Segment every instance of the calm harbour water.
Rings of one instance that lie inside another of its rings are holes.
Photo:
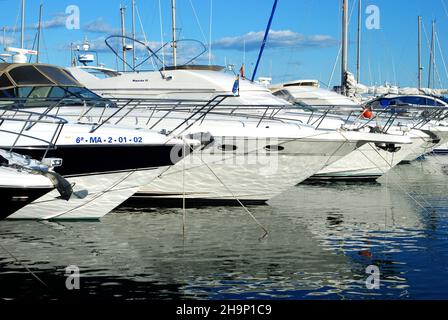
[[[106,217],[100,222],[60,222],[0,221],[0,299],[61,300],[86,299],[119,300],[172,299],[180,298],[193,299],[448,299],[448,156],[431,156],[424,160],[398,167],[376,184],[346,184],[300,185],[271,201],[270,205],[249,207],[255,216],[270,230],[267,238],[259,240],[263,232],[240,207],[211,207],[187,210],[185,239],[182,235],[182,209],[120,210]],[[81,271],[80,290],[68,291],[65,287],[65,266],[77,265]],[[380,268],[380,290],[366,289],[366,268],[371,264]],[[40,283],[26,270],[24,264],[46,284]]]

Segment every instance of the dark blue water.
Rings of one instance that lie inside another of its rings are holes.
[[[0,299],[63,300],[131,300],[187,298],[194,299],[448,299],[448,156],[433,156],[409,165],[399,166],[376,184],[335,184],[298,186],[272,201],[269,206],[250,207],[251,211],[269,231],[269,236],[260,240],[263,232],[240,207],[212,207],[186,210],[186,235],[182,236],[182,209],[149,209],[145,211],[129,209],[122,209],[106,217],[100,222],[42,222],[0,221]],[[80,270],[80,290],[66,290],[65,267],[76,264]],[[367,266],[377,266],[379,270],[379,289],[367,289]],[[26,268],[27,266],[43,283],[39,282]]]

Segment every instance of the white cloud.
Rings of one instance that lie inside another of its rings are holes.
[[[105,33],[111,35],[116,34],[120,34],[121,30],[113,27],[106,22],[105,23],[104,19],[101,17],[97,19],[91,22],[90,22],[83,26],[83,30],[88,32],[95,33]]]
[[[53,18],[49,19],[51,20],[42,21],[42,28],[47,29],[64,27],[66,26],[67,14],[65,13],[56,13],[58,14],[54,14]],[[38,23],[35,23],[32,28],[37,29],[38,27]]]
[[[0,36],[0,45],[4,47],[9,46],[10,46],[15,42],[14,38],[8,37],[4,37],[3,39],[3,35],[1,38]]]
[[[65,13],[55,13],[51,19],[42,21],[41,25],[43,29],[48,29],[65,27],[66,25],[66,20],[68,15]],[[20,29],[20,25],[16,25],[18,26],[5,26],[5,31],[8,32],[18,32]],[[32,24],[26,26],[26,29],[37,29],[39,25],[37,21],[36,23]]]
[[[290,47],[303,48],[310,48],[317,47],[317,48],[333,46],[337,44],[338,41],[327,35],[316,35],[308,36],[289,30],[271,30],[268,39],[266,46],[270,48]],[[213,49],[248,51],[258,50],[260,48],[264,35],[265,31],[259,31],[257,32],[250,32],[240,36],[230,37],[226,37],[218,40],[213,43]]]

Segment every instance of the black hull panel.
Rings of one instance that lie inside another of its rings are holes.
[[[168,208],[183,208],[183,200],[181,195],[175,198],[170,198],[154,197],[150,195],[139,193],[129,199],[120,206],[119,210],[130,208],[135,209],[145,209],[157,207]],[[190,208],[210,207],[219,206],[241,206],[237,200],[233,199],[218,199],[196,198],[185,198],[185,207]],[[267,205],[267,200],[249,200],[239,199],[245,205],[252,206]]]
[[[44,195],[53,190],[54,189],[48,188],[38,188],[34,189],[20,188],[13,188],[5,186],[6,187],[0,187],[0,201],[1,205],[0,212],[0,221],[6,218],[15,212],[29,204]]]
[[[63,165],[54,170],[64,176],[73,176],[97,174],[125,171],[137,169],[144,169],[172,165],[180,159],[182,148],[173,151],[176,161],[173,161],[171,155],[173,147],[160,145],[154,146],[132,145],[124,145],[104,146],[100,145],[90,146],[58,146],[56,150],[51,150],[47,153],[46,158],[63,158]],[[45,152],[41,150],[22,148],[15,148],[14,152],[29,156],[35,159],[41,159]]]
[[[300,184],[312,183],[321,182],[374,182],[382,176],[380,175],[365,175],[343,176],[331,176],[327,175],[323,176],[316,175],[309,178]]]

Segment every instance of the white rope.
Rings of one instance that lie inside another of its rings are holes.
[[[209,35],[209,65],[211,65],[212,55],[212,30],[213,12],[213,0],[210,0],[210,14]]]
[[[19,8],[18,13],[17,15],[15,24],[12,30],[12,38],[15,39],[17,30],[18,23],[21,12],[21,7],[19,4]],[[5,45],[4,45],[5,47],[7,46]]]
[[[337,55],[333,68],[328,84],[328,85],[331,89],[331,85],[333,78],[334,74],[336,70],[337,64],[338,64],[342,49],[342,48],[343,47],[339,46],[338,54]]]
[[[162,18],[161,1],[162,0],[158,0],[159,9],[159,13],[160,31],[161,42],[162,50],[162,55],[163,69],[165,66],[165,50],[163,46],[164,46],[163,28]]]
[[[200,31],[203,37],[204,41],[204,43],[207,43],[207,39],[200,23],[195,9],[191,0],[189,0],[189,2],[190,4],[194,15]]]
[[[448,16],[448,12],[446,4],[444,0],[441,0],[442,4],[442,5],[444,9],[445,14]]]
[[[145,44],[149,46],[149,44],[147,38],[140,15],[138,8],[138,6],[135,6],[136,11],[138,20],[139,20],[139,24],[144,38]],[[155,65],[154,60],[155,59],[151,58],[151,63],[154,70],[156,70],[157,69]]]
[[[256,218],[247,208],[236,196],[233,192],[224,182],[211,168],[201,157],[201,159],[202,163],[206,166],[215,177],[227,190],[232,196],[252,219],[257,223],[264,232],[264,233],[260,239],[261,239],[265,238],[268,234],[269,233],[266,227],[263,226]]]
[[[436,41],[438,45],[439,50],[443,65],[445,72],[445,73],[448,79],[448,71],[447,67],[443,53],[439,39],[438,34],[436,31],[435,35],[436,37]]]
[[[18,263],[24,267],[36,280],[46,287],[49,288],[49,286],[32,271],[29,268],[26,264],[21,261],[16,257],[8,250],[1,244],[0,243],[0,247],[10,256]]]

